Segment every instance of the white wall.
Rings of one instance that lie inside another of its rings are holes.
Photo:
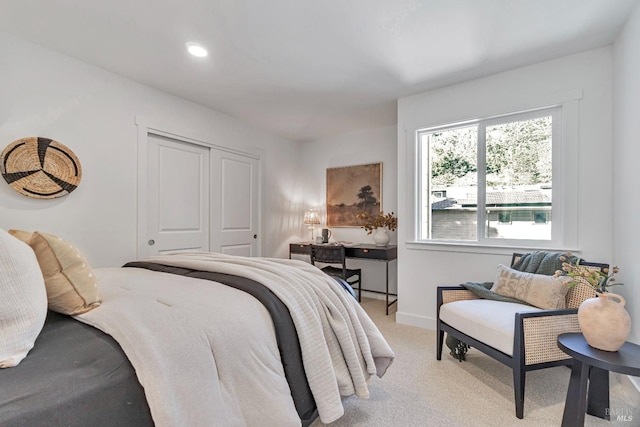
[[[626,307],[632,319],[632,328],[630,340],[640,344],[640,263],[637,259],[640,255],[640,222],[637,217],[640,210],[640,193],[638,186],[640,175],[638,164],[640,157],[640,97],[640,58],[640,5],[628,19],[626,26],[614,45],[614,63],[613,146],[613,203],[615,207],[613,212],[614,222],[613,232],[614,238],[613,252],[615,261],[621,268],[619,280],[626,285],[613,290],[627,299]]]
[[[67,239],[83,251],[93,266],[115,266],[136,258],[136,208],[137,128],[134,122],[135,116],[141,116],[153,123],[187,132],[193,137],[220,145],[262,154],[263,180],[263,255],[287,257],[289,236],[299,230],[286,219],[300,202],[300,186],[296,182],[300,145],[259,131],[231,117],[170,95],[13,37],[0,33],[0,51],[3,55],[0,67],[0,150],[20,137],[39,136],[52,138],[71,148],[79,158],[83,169],[83,179],[79,187],[67,197],[51,200],[34,200],[21,195],[4,183],[0,183],[0,227],[4,229],[16,228],[49,232]]]
[[[556,99],[566,93],[581,89],[583,96],[579,104],[579,152],[568,154],[579,157],[578,217],[573,219],[577,224],[579,254],[589,261],[611,262],[612,250],[612,147],[612,49],[608,47],[529,66],[442,88],[400,99],[398,105],[398,200],[400,224],[411,224],[413,220],[412,199],[413,172],[411,163],[415,129],[480,117],[486,117],[533,107],[550,99]],[[465,250],[458,252],[447,252],[442,248],[435,250],[408,249],[405,242],[413,240],[411,229],[406,226],[398,235],[399,247],[398,284],[400,297],[397,318],[398,322],[431,328],[435,328],[436,289],[438,285],[457,284],[467,281],[494,281],[497,263],[510,264],[509,251]]]
[[[382,206],[385,213],[392,211],[397,212],[397,142],[396,127],[393,126],[350,133],[327,139],[305,143],[302,148],[302,178],[304,190],[305,209],[318,209],[321,213],[324,221],[326,217],[326,168],[382,162],[382,176],[383,180],[382,197]],[[385,291],[385,271],[383,262],[348,260],[348,267],[363,269],[363,288],[378,291]],[[373,237],[360,227],[332,227],[331,241],[345,241],[374,244]],[[392,262],[389,269],[390,279],[390,291],[395,293],[396,262]],[[296,241],[308,241],[312,238],[310,231],[303,228],[303,232]],[[395,244],[397,232],[392,232],[390,244]],[[326,224],[322,224],[319,228],[326,228]]]

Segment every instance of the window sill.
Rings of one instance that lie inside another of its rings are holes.
[[[519,253],[523,253],[535,251],[562,252],[569,251],[576,254],[580,253],[579,249],[571,248],[559,248],[549,247],[517,245],[488,245],[475,242],[464,243],[460,242],[436,242],[414,241],[407,241],[405,247],[410,250],[420,250],[444,252],[452,252],[495,255],[510,255],[515,252]]]

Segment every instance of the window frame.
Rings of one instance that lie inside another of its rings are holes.
[[[444,124],[414,128],[413,144],[414,166],[412,171],[414,188],[411,202],[413,206],[413,226],[406,244],[409,249],[427,249],[461,251],[468,251],[473,248],[498,249],[493,253],[505,253],[510,250],[517,249],[572,250],[577,249],[577,222],[568,220],[577,216],[578,163],[577,159],[579,114],[579,101],[582,95],[580,91],[570,93],[563,101],[469,120],[454,121]],[[551,240],[507,239],[488,238],[483,235],[486,225],[486,185],[478,186],[478,202],[477,207],[478,231],[476,240],[443,240],[421,239],[423,222],[421,204],[424,192],[422,168],[421,135],[428,132],[478,124],[478,172],[482,171],[482,182],[486,183],[484,178],[486,173],[485,160],[486,151],[485,130],[488,125],[504,123],[506,118],[514,120],[552,114],[552,179],[553,183],[552,202],[553,222]],[[487,251],[480,249],[479,252],[486,253]]]

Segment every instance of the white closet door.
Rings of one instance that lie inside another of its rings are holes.
[[[210,230],[209,225],[210,189],[210,148],[170,138],[149,133],[147,149],[147,177],[146,196],[147,200],[146,239],[138,248],[144,248],[143,256],[154,255],[172,251],[184,251],[188,250],[209,251]]]
[[[260,210],[259,173],[259,160],[249,156],[217,150],[212,150],[212,198],[211,225],[212,229],[211,238],[211,250],[228,254],[247,256],[260,256],[259,214]]]

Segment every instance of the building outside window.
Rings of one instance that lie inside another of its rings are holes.
[[[560,142],[560,106],[419,130],[417,136],[419,187],[417,204],[419,208],[418,241],[479,242],[483,244],[523,243],[534,241],[551,241],[554,235],[553,222],[553,164],[561,162],[561,150],[553,150]]]

